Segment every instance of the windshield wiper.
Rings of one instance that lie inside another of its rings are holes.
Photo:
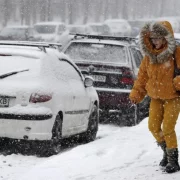
[[[29,69],[24,69],[26,70],[16,71],[11,72],[1,75],[0,74],[0,79],[2,79],[15,74],[22,72],[29,71]]]

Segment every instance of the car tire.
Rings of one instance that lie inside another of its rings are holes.
[[[55,154],[59,153],[61,150],[62,133],[62,119],[59,114],[56,116],[56,117],[54,125],[52,131],[52,138],[51,142],[53,147],[53,150]]]
[[[109,123],[110,119],[109,110],[101,110],[99,114],[99,122],[103,124],[110,123],[110,121]]]
[[[43,141],[41,150],[40,155],[41,156],[49,157],[50,156],[58,154],[61,150],[62,134],[62,119],[59,114],[56,117],[52,130],[52,137],[50,141]]]
[[[94,104],[91,110],[91,112],[89,118],[88,127],[86,132],[80,135],[80,139],[84,142],[87,143],[95,140],[96,138],[97,133],[98,129],[99,121],[99,114],[97,105]]]

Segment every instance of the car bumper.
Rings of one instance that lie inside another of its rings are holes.
[[[107,110],[111,113],[122,111],[123,108],[127,108],[131,106],[130,99],[129,100],[129,95],[131,91],[131,90],[122,89],[118,89],[102,88],[96,88],[97,94],[98,92],[100,108],[103,112],[103,110]]]
[[[1,112],[0,117],[0,119],[10,119],[14,120],[12,119],[19,120],[27,120],[40,121],[47,120],[52,118],[52,114],[39,115],[35,115],[21,114],[2,114]]]
[[[55,117],[52,113],[51,109],[44,107],[32,106],[28,107],[28,106],[24,107],[18,106],[14,106],[16,107],[4,108],[0,108],[0,137],[5,137],[15,139],[39,140],[47,140],[51,139],[52,135],[52,128],[54,121]]]

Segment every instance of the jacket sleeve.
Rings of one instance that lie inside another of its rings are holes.
[[[177,46],[176,49],[175,53],[175,57],[173,58],[175,58],[178,70],[180,70],[180,46]],[[176,90],[179,91],[180,91],[180,75],[178,72],[178,75],[173,79],[173,83],[175,87]]]
[[[134,83],[134,85],[131,91],[129,98],[137,103],[141,102],[144,98],[147,93],[145,87],[148,80],[147,68],[146,67],[147,57],[145,56],[142,61],[140,66],[137,78]]]

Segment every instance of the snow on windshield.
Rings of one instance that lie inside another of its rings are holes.
[[[85,29],[84,27],[70,27],[69,25],[69,29],[70,33],[84,33]]]
[[[90,25],[90,26],[95,32],[99,32],[103,31],[103,26],[99,25]]]
[[[31,58],[27,57],[17,56],[0,56],[0,65],[1,63],[0,70],[0,75],[11,72],[15,71],[19,71],[28,69],[30,70],[34,70],[40,67],[40,59]]]
[[[89,61],[93,62],[110,63],[114,63],[123,64],[127,62],[127,59],[125,49],[123,46],[112,45],[108,44],[82,43],[72,43],[68,48],[65,53],[70,56],[71,59],[75,61]]]

